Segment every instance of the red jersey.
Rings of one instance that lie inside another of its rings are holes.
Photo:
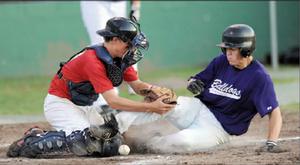
[[[113,85],[111,81],[107,76],[105,67],[103,63],[98,58],[96,54],[95,50],[90,49],[86,50],[80,54],[64,65],[61,71],[63,76],[60,80],[57,74],[53,77],[48,91],[50,94],[69,99],[71,98],[69,92],[66,79],[75,83],[77,83],[85,81],[89,81],[93,86],[96,93],[102,93],[108,90],[113,89]],[[131,65],[124,71],[123,76],[124,80],[129,82],[134,81],[138,79],[137,73]]]

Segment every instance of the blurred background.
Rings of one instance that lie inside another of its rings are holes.
[[[215,45],[220,42],[223,30],[229,25],[239,23],[249,24],[255,29],[257,40],[257,47],[254,53],[255,58],[264,63],[271,73],[277,87],[281,84],[286,85],[290,83],[294,84],[296,89],[291,89],[296,93],[293,95],[289,94],[280,97],[288,98],[293,101],[288,103],[295,109],[299,110],[299,20],[299,1],[276,1],[276,23],[278,43],[277,42],[279,69],[273,70],[271,66],[271,44],[270,1],[161,1],[141,1],[141,28],[146,34],[150,42],[150,47],[144,58],[139,64],[139,74],[143,80],[172,87],[179,92],[179,95],[189,95],[185,89],[186,78],[197,73],[209,63],[220,51]],[[89,44],[88,35],[84,27],[80,13],[79,1],[55,1],[51,2],[31,1],[0,1],[0,51],[0,106],[0,114],[21,114],[25,113],[42,114],[43,100],[52,77],[59,68],[59,62],[67,60],[71,56]],[[139,99],[133,96],[122,94],[126,97]],[[283,86],[282,92],[287,90]],[[158,69],[160,74],[157,74]]]

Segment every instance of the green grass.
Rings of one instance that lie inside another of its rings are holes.
[[[285,79],[279,78],[272,78],[273,83],[276,84],[283,84],[287,83],[296,82],[300,80],[296,78],[298,77],[294,78],[283,78]]]
[[[47,93],[48,86],[50,81],[50,77],[26,77],[22,78],[12,78],[0,79],[0,106],[1,104],[0,110],[0,114],[41,114],[43,110],[43,100]]]
[[[139,73],[140,79],[147,82],[151,82],[163,79],[164,77],[166,78],[171,77],[175,77],[184,79],[188,79],[191,75],[193,75],[197,73],[204,68],[200,67],[187,67],[185,68],[179,68],[167,69],[156,71]]]
[[[280,108],[281,110],[292,111],[299,111],[300,106],[299,102],[297,103],[292,103],[284,105],[281,105]]]
[[[30,77],[8,78],[0,78],[0,115],[6,115],[43,114],[43,107],[44,97],[46,96],[49,84],[52,77],[42,76],[38,76],[34,77]],[[159,82],[159,81],[163,82],[165,78],[177,78],[183,80],[187,80],[190,76],[199,72],[203,68],[189,67],[182,69],[183,68],[168,69],[157,71],[146,72],[140,73],[140,77],[143,81],[151,83]],[[135,95],[129,95],[126,91],[127,89],[125,85],[122,85],[120,89],[120,96],[128,98],[134,100],[142,100],[142,97]],[[297,81],[299,82],[299,77],[291,78],[292,77],[279,78],[274,79],[275,84],[287,83]],[[179,88],[175,89],[177,96],[192,96],[191,92],[188,92],[184,86]],[[281,109],[295,110],[299,110],[299,103],[295,103],[282,106],[281,105]],[[283,70],[287,70],[290,68],[283,68]]]

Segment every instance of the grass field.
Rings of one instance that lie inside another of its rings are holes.
[[[10,78],[0,78],[0,115],[8,115],[43,114],[43,102],[46,95],[49,84],[52,77],[46,76],[38,76],[34,77]],[[194,68],[190,67],[190,68],[167,69],[158,71],[146,72],[140,73],[140,79],[147,82],[156,84],[160,84],[167,79],[175,79],[184,83],[186,82],[187,78],[199,72],[202,68]],[[275,85],[293,82],[299,82],[299,77],[281,76],[274,76],[273,80]],[[129,95],[126,91],[126,85],[123,84],[120,88],[120,94],[121,96],[135,100],[140,100],[143,99],[139,96],[133,95]],[[173,89],[176,91],[177,95],[192,96],[185,88],[185,85],[179,85],[179,87]],[[299,110],[299,102],[283,105],[281,109]],[[283,67],[279,70],[287,71],[292,68],[295,70],[295,67]],[[176,82],[167,82],[170,83],[179,83],[175,81]],[[299,90],[298,93],[299,96]]]

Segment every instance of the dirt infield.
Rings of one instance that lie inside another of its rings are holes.
[[[290,150],[288,152],[278,153],[259,153],[255,152],[255,149],[262,145],[267,132],[268,126],[267,124],[268,118],[266,117],[262,119],[258,116],[255,117],[247,134],[237,137],[233,137],[231,143],[223,145],[208,151],[189,154],[165,154],[143,153],[135,146],[131,146],[134,152],[127,156],[119,156],[104,158],[97,158],[75,157],[71,155],[62,155],[55,157],[34,159],[22,158],[10,158],[6,157],[6,152],[8,145],[21,136],[25,130],[32,126],[37,125],[45,129],[50,129],[49,125],[44,122],[16,124],[8,124],[0,125],[0,164],[28,164],[32,165],[41,164],[45,165],[52,164],[114,164],[185,164],[216,164],[220,165],[225,164],[262,164],[271,165],[300,164],[300,142],[299,135],[300,137],[299,112],[293,111],[283,111],[283,125],[279,144],[283,147]],[[135,140],[130,137],[131,133],[139,129],[135,126],[127,135],[129,141]]]

